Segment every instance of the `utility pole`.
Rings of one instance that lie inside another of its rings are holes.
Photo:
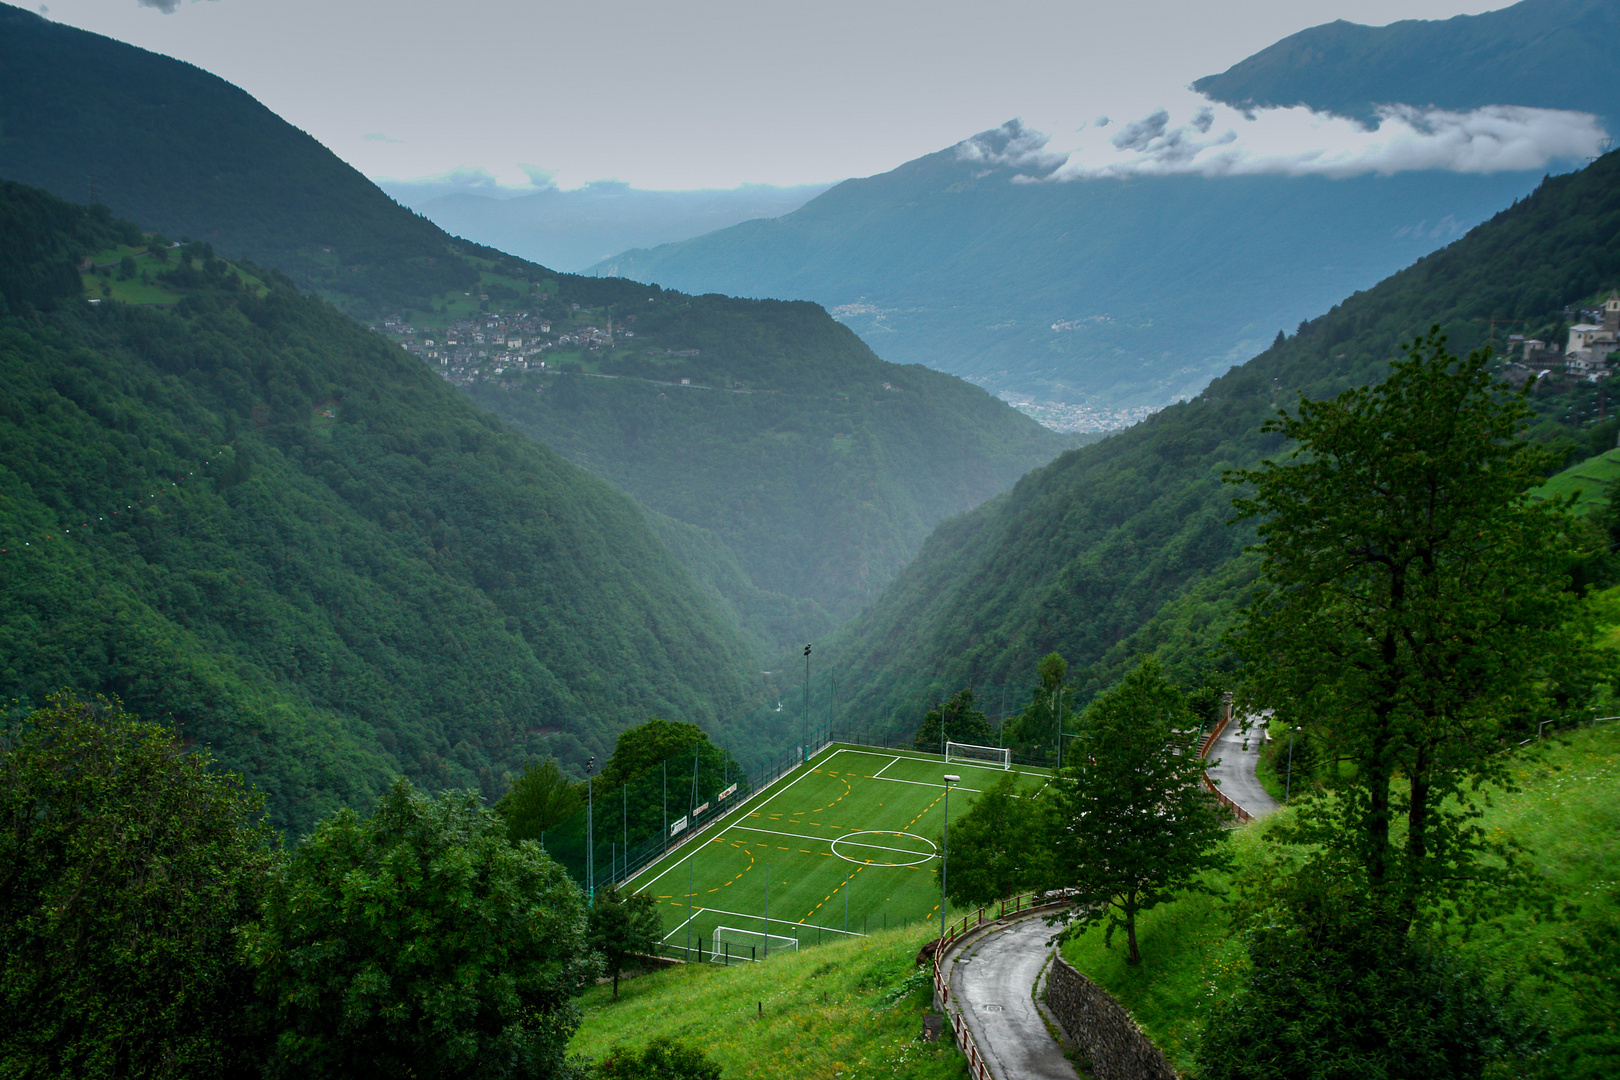
[[[593,818],[593,794],[592,777],[595,759],[593,754],[589,759],[586,767],[588,786],[586,867],[588,900],[594,904],[594,841]]]
[[[960,781],[960,775],[946,774],[943,778],[945,782],[945,822],[942,846],[942,871],[941,878],[942,898],[940,908],[941,916],[940,945],[936,947],[936,959],[938,955],[937,948],[943,947],[945,932],[946,904],[947,896],[949,804],[949,793],[951,785]]]
[[[804,647],[803,654],[805,658],[805,702],[804,706],[805,728],[805,745],[802,756],[806,763],[809,759],[810,727],[812,723],[810,711],[810,658],[813,646],[808,642]]]

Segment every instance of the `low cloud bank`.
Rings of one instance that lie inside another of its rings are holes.
[[[1585,113],[1502,105],[1461,112],[1396,105],[1381,108],[1376,126],[1299,107],[1245,111],[1218,104],[1188,91],[1175,107],[1158,108],[1134,122],[1112,126],[1102,119],[1075,127],[1055,123],[1044,130],[1070,133],[1050,135],[1016,121],[958,144],[960,160],[1021,170],[1014,182],[1069,181],[1105,177],[1190,174],[1212,176],[1276,174],[1339,177],[1430,170],[1482,173],[1537,170],[1594,156],[1607,146],[1607,134],[1595,116]]]

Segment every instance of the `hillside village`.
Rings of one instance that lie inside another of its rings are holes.
[[[1509,348],[1519,347],[1522,359],[1504,363],[1504,376],[1515,386],[1522,386],[1530,377],[1557,382],[1596,382],[1608,378],[1616,368],[1615,356],[1620,352],[1620,290],[1612,290],[1601,308],[1566,309],[1566,314],[1575,318],[1563,344],[1515,335],[1508,337]]]
[[[399,315],[389,315],[371,328],[394,339],[404,350],[432,365],[445,380],[460,387],[513,373],[543,372],[556,363],[541,358],[547,351],[587,354],[610,349],[635,338],[634,330],[615,326],[610,312],[605,327],[559,323],[554,335],[552,317],[524,311],[479,313],[473,317],[453,321],[441,329],[414,326]],[[697,355],[694,349],[676,355]],[[579,312],[580,305],[572,304],[572,312]]]

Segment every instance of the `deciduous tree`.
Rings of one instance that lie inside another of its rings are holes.
[[[584,803],[574,783],[562,775],[555,759],[548,758],[541,762],[530,762],[494,808],[504,820],[512,840],[540,839],[544,831],[565,820],[580,810]]]
[[[1032,791],[1018,792],[1021,775],[1015,771],[1005,773],[979,794],[965,815],[951,825],[947,887],[950,900],[960,907],[975,907],[1040,886],[1051,876],[1051,836],[1047,801],[1032,798]],[[936,877],[947,867],[936,868]]]
[[[255,1069],[259,1046],[247,1023],[253,996],[251,973],[239,958],[235,931],[253,917],[275,853],[259,800],[234,776],[215,770],[206,752],[187,752],[170,729],[141,722],[108,699],[81,700],[64,692],[7,733],[0,754],[0,998],[7,1018],[0,1028],[0,1073],[7,1076],[200,1077],[241,1075]]]
[[[656,909],[656,900],[648,894],[621,894],[616,886],[611,885],[596,894],[588,916],[587,940],[591,948],[602,954],[607,972],[613,979],[613,998],[617,1000],[620,975],[630,966],[635,955],[650,953],[662,937],[663,927],[662,920]]]
[[[974,708],[975,698],[972,688],[965,688],[927,713],[914,739],[916,749],[932,752],[942,752],[945,740],[978,745],[994,745],[996,740],[985,714]]]
[[[1108,935],[1121,926],[1126,931],[1129,964],[1140,963],[1135,917],[1178,894],[1206,889],[1201,876],[1226,864],[1222,810],[1201,785],[1202,763],[1197,759],[1193,722],[1183,694],[1165,679],[1156,661],[1150,658],[1090,704],[1081,717],[1078,735],[1057,781],[1049,789],[1055,801],[1053,886],[1074,886],[1080,893],[1064,917],[1084,928],[1106,921]]]
[[[1229,476],[1253,489],[1234,501],[1240,518],[1259,518],[1264,589],[1247,610],[1234,642],[1250,664],[1249,692],[1255,700],[1305,720],[1317,741],[1355,763],[1355,781],[1308,806],[1294,835],[1351,860],[1392,916],[1408,924],[1427,904],[1454,907],[1512,869],[1512,850],[1483,832],[1471,793],[1485,780],[1507,781],[1499,751],[1510,732],[1533,730],[1535,720],[1556,716],[1584,693],[1599,665],[1567,571],[1576,561],[1563,503],[1530,499],[1550,455],[1518,437],[1532,410],[1489,375],[1485,350],[1458,360],[1437,330],[1411,344],[1384,382],[1299,406],[1266,425],[1296,446],[1287,458]]]
[[[570,998],[601,969],[586,945],[584,899],[568,875],[530,840],[511,845],[499,818],[472,793],[452,791],[430,801],[401,778],[365,819],[347,809],[319,824],[269,886],[261,921],[243,936],[278,1037],[271,1063],[273,1075],[332,1077],[554,1077],[566,1074],[565,1047],[579,1020]]]

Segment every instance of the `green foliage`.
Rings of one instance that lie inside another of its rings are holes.
[[[600,969],[586,947],[584,900],[567,875],[532,842],[509,843],[499,819],[470,792],[449,792],[432,801],[399,779],[365,819],[348,809],[321,823],[269,882],[261,920],[243,933],[243,944],[276,1036],[271,1075],[331,1077],[560,1077],[570,1075],[563,1051],[579,1020],[570,1000]]]
[[[1195,684],[1204,669],[1223,666],[1212,645],[1241,603],[1259,563],[1240,554],[1255,537],[1249,525],[1229,529],[1230,493],[1219,484],[1223,469],[1252,467],[1283,449],[1282,433],[1261,431],[1276,401],[1324,397],[1383,378],[1403,343],[1438,322],[1455,349],[1485,345],[1492,316],[1538,325],[1578,298],[1591,298],[1620,280],[1620,247],[1610,242],[1620,221],[1620,155],[1610,154],[1578,173],[1549,178],[1530,196],[1449,246],[1301,326],[1300,331],[1211,383],[1204,392],[1098,444],[1072,451],[1022,479],[1013,490],[941,525],[878,601],[824,644],[825,654],[841,669],[840,697],[848,713],[879,725],[899,725],[956,687],[1014,681],[1054,649],[1070,661],[1081,701],[1117,680],[1144,652],[1158,654],[1178,683]],[[1577,429],[1561,404],[1534,423],[1533,436],[1540,442]],[[1566,398],[1537,396],[1538,410]]]
[[[1066,683],[1067,662],[1055,651],[1043,658],[1037,666],[1038,685],[1032,690],[1029,704],[1005,726],[1004,742],[1009,745],[1035,748],[1056,746],[1067,726],[1075,693],[1074,688]]]
[[[1389,912],[1371,904],[1359,886],[1308,875],[1276,886],[1276,900],[1248,935],[1249,971],[1237,993],[1214,1004],[1199,1049],[1199,1076],[1205,1080],[1374,1080],[1418,1080],[1523,1075],[1522,1067],[1547,1045],[1547,1030],[1482,966],[1423,938],[1413,938]]]
[[[943,752],[945,741],[987,746],[995,744],[995,734],[990,727],[985,714],[974,708],[975,699],[972,687],[961,690],[928,712],[914,739],[915,748],[931,752]]]
[[[1562,503],[1528,498],[1548,454],[1518,436],[1532,410],[1489,376],[1483,351],[1458,361],[1437,331],[1412,344],[1385,381],[1322,401],[1305,401],[1266,425],[1296,446],[1288,458],[1231,476],[1254,492],[1233,500],[1241,518],[1260,518],[1263,583],[1234,640],[1250,663],[1250,699],[1304,720],[1316,741],[1355,764],[1355,780],[1331,799],[1313,799],[1301,819],[1301,835],[1356,864],[1377,901],[1405,922],[1432,903],[1460,904],[1481,888],[1500,886],[1513,863],[1511,848],[1483,834],[1471,792],[1506,768],[1495,750],[1583,698],[1602,667],[1568,584],[1571,530]]]
[[[635,305],[635,340],[591,356],[592,370],[614,379],[556,375],[505,385],[497,378],[472,384],[467,392],[524,432],[608,479],[646,506],[718,536],[759,590],[811,601],[831,617],[846,618],[876,598],[936,525],[1011,486],[1023,473],[1073,445],[973,385],[928,368],[884,363],[857,337],[813,304],[702,296],[689,299],[667,295]],[[776,648],[807,639],[815,624],[785,628],[769,638]],[[669,349],[698,351],[696,357],[668,357]]]
[[[71,304],[41,320],[14,316],[0,331],[0,545],[7,590],[0,594],[0,687],[33,702],[60,686],[117,694],[134,712],[172,722],[265,792],[274,824],[299,832],[339,805],[364,805],[400,773],[432,788],[476,786],[493,800],[528,759],[551,753],[572,764],[605,752],[626,722],[659,713],[734,732],[745,749],[771,740],[772,727],[730,728],[757,702],[757,661],[726,616],[674,561],[630,500],[482,412],[399,348],[273,279],[264,293],[241,289],[201,245],[190,245],[165,272],[192,276],[173,308]],[[70,207],[61,230],[36,244],[72,250],[74,230],[94,216]],[[17,228],[53,220],[45,211],[15,219]]]
[[[626,983],[617,1003],[606,984],[589,989],[582,999],[583,1023],[570,1049],[601,1060],[618,1047],[637,1046],[660,1035],[703,1047],[729,1080],[826,1080],[841,1073],[846,1077],[895,1077],[910,1080],[968,1080],[966,1059],[947,1038],[931,1044],[918,1038],[924,1016],[933,1011],[931,978],[914,961],[929,932],[915,926],[908,930],[875,930],[871,935],[772,956],[768,962],[736,965],[692,964],[654,972]]]
[[[719,1065],[709,1060],[699,1047],[683,1043],[666,1036],[655,1037],[640,1051],[621,1047],[615,1048],[601,1064],[597,1074],[604,1080],[720,1080],[722,1073]]]
[[[563,776],[554,757],[541,761],[531,761],[495,806],[495,810],[504,820],[509,836],[514,840],[539,840],[544,831],[569,818],[581,809],[582,799],[575,784]]]
[[[635,955],[651,953],[663,935],[663,920],[657,909],[658,899],[646,893],[621,894],[616,886],[610,885],[593,896],[588,915],[586,940],[590,948],[602,954],[607,974],[613,978],[614,1000],[618,1000],[618,987],[621,974],[631,965]]]
[[[252,1071],[262,1047],[247,1024],[253,998],[251,975],[238,956],[235,930],[254,915],[273,856],[259,798],[246,792],[237,778],[211,770],[207,753],[188,753],[169,730],[141,722],[107,699],[82,700],[62,693],[6,730],[0,765],[0,994],[8,1018],[0,1037],[0,1073],[17,1077],[227,1077]]]
[[[672,764],[693,761],[695,747],[699,763],[700,785],[704,790],[718,790],[716,783],[731,771],[741,771],[726,750],[708,743],[708,736],[695,724],[667,721],[656,718],[624,730],[617,737],[613,753],[602,770],[598,788],[604,795],[670,760]],[[685,784],[690,787],[692,772],[689,764],[684,771]]]
[[[1017,771],[1009,771],[978,795],[966,814],[952,824],[949,840],[950,863],[947,896],[960,909],[971,909],[1044,885],[1052,879],[1051,854],[1052,831],[1047,813],[1048,803],[1032,799],[1029,790],[1018,793],[1023,779]],[[936,868],[936,879],[945,868]]]
[[[1060,771],[1060,781],[1053,785],[1054,814],[1052,885],[1076,887],[1079,895],[1064,917],[1082,930],[1105,920],[1109,937],[1118,926],[1126,930],[1129,964],[1141,961],[1136,934],[1136,916],[1177,895],[1206,888],[1203,875],[1226,864],[1223,812],[1202,786],[1202,765],[1188,732],[1190,717],[1183,694],[1166,680],[1156,662],[1149,658],[1086,709],[1071,757],[1079,762]]]

